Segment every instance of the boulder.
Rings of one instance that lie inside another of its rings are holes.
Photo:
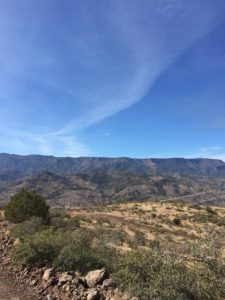
[[[98,285],[98,284],[102,284],[107,275],[106,276],[106,271],[105,269],[101,269],[99,270],[91,271],[86,275],[85,280],[86,278],[86,282],[88,286],[88,287],[92,288]]]

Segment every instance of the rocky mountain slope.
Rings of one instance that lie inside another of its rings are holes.
[[[181,158],[161,159],[135,159],[123,157],[119,158],[84,157],[76,158],[66,157],[62,158],[50,156],[44,156],[34,155],[24,156],[8,154],[0,154],[0,179],[4,180],[21,178],[27,176],[33,176],[37,175],[41,172],[46,171],[62,176],[83,173],[88,173],[94,170],[99,169],[106,171],[126,171],[141,174],[154,174],[155,171],[159,175],[166,173],[175,173],[207,176],[212,177],[225,177],[225,164],[222,160],[206,159],[185,159]]]
[[[41,156],[23,156],[4,154],[0,154],[0,205],[4,205],[10,198],[14,194],[23,187],[36,190],[44,195],[52,206],[75,206],[98,205],[113,203],[133,201],[146,201],[158,199],[161,200],[176,197],[184,197],[185,200],[197,202],[213,199],[213,203],[221,204],[225,204],[225,198],[222,197],[218,198],[218,192],[225,189],[225,163],[219,160],[201,159],[141,159],[119,158],[61,158]],[[208,195],[203,193],[212,190]],[[197,197],[194,195],[201,193]],[[193,195],[190,199],[188,195]]]
[[[205,177],[178,174],[163,176],[154,176],[143,174],[139,174],[122,171],[107,171],[97,170],[86,174],[59,176],[49,172],[45,172],[33,177],[26,177],[21,179],[8,181],[0,181],[0,205],[2,206],[9,201],[10,197],[24,187],[31,189],[35,189],[46,197],[52,206],[66,206],[71,207],[78,206],[101,205],[122,202],[161,200],[176,197],[185,197],[180,199],[196,202],[216,197],[216,188],[225,189],[225,179],[217,179]],[[212,192],[206,195],[205,192],[213,189],[214,195]],[[193,197],[186,198],[190,193]],[[196,193],[199,197],[195,197]]]

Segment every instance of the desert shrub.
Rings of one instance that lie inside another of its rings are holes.
[[[51,220],[50,224],[55,228],[61,228],[65,230],[72,230],[76,229],[80,227],[80,222],[79,218],[74,217],[69,219],[60,217],[52,217]]]
[[[12,236],[14,237],[23,238],[36,233],[37,232],[44,230],[44,229],[46,226],[44,223],[43,219],[39,217],[32,217],[30,219],[16,225],[12,230]]]
[[[191,206],[190,204],[190,208],[194,209],[199,210],[203,209],[200,205],[196,204],[192,204]]]
[[[127,238],[127,234],[122,230],[114,230],[110,228],[111,229],[107,229],[100,227],[98,227],[93,233],[96,238],[100,240],[104,240],[104,243],[108,244],[112,244],[116,246],[120,246],[125,242]]]
[[[119,263],[118,270],[114,273],[113,277],[118,286],[123,290],[125,290],[132,294],[137,296],[143,300],[152,299],[156,299],[175,300],[179,294],[176,289],[179,288],[182,274],[185,274],[183,265],[175,264],[168,270],[168,263],[159,257],[154,255],[151,251],[134,251],[123,256]]]
[[[78,270],[83,273],[87,272],[94,269],[103,267],[110,271],[114,268],[112,268],[114,259],[116,256],[115,250],[114,250],[99,242],[94,248],[92,245],[92,239],[91,235],[82,231],[78,231],[73,234],[70,240],[65,246],[54,261],[53,265],[59,270]]]
[[[66,223],[65,219],[59,216],[55,216],[57,217],[51,217],[51,221],[50,222],[51,226],[53,226],[53,227],[58,229],[59,228],[66,228]]]
[[[212,207],[208,206],[205,207],[207,208],[205,208],[208,213],[211,214],[216,215],[217,214],[216,211],[213,210]]]
[[[118,254],[115,248],[110,247],[99,241],[99,243],[97,243],[97,247],[94,248],[95,254],[99,262],[99,265],[105,268],[106,268],[107,271],[112,272],[116,269],[116,265],[118,260]]]
[[[49,211],[50,215],[51,218],[58,217],[65,218],[69,218],[70,216],[66,210],[62,208],[53,208],[51,207]]]
[[[144,233],[140,231],[135,231],[135,233],[132,241],[131,246],[135,247],[140,246],[145,246],[147,241],[146,240]]]
[[[207,213],[199,213],[193,216],[192,217],[192,218],[194,222],[205,223],[213,223],[219,226],[225,226],[225,219],[217,215],[218,214],[211,213],[205,214]]]
[[[33,216],[40,217],[46,220],[48,219],[49,213],[49,208],[44,199],[43,196],[34,191],[29,191],[25,189],[22,189],[22,190],[13,196],[12,197],[9,203],[6,205],[5,210],[5,218],[14,223],[19,223],[24,221],[32,217]]]
[[[196,215],[192,216],[193,221],[196,222],[203,223],[207,223],[209,218],[208,215],[207,215],[203,213],[197,213],[199,214],[194,214]]]
[[[70,229],[75,229],[80,227],[80,221],[79,217],[72,217],[66,220],[67,222],[67,228]]]
[[[85,272],[93,268],[99,267],[98,261],[93,250],[90,248],[91,240],[90,236],[84,232],[75,232],[71,237],[69,242],[65,244],[65,245],[60,252],[52,264],[59,270],[74,270],[72,269],[78,270],[82,272]]]
[[[117,269],[113,275],[114,280],[121,289],[129,292],[130,294],[138,296],[140,300],[194,300],[209,300],[224,299],[224,277],[223,273],[219,274],[219,272],[215,273],[207,266],[203,264],[195,264],[191,267],[187,267],[185,263],[177,259],[171,255],[167,255],[161,251],[148,251],[131,251],[119,259]]]
[[[180,226],[181,224],[181,219],[179,217],[175,217],[173,220],[173,222],[176,226]]]
[[[91,217],[86,216],[82,216],[81,218],[80,216],[80,221],[86,222],[87,223],[91,223],[89,224],[93,223],[93,219],[89,218]]]
[[[180,212],[184,212],[184,209],[180,208],[176,208],[176,210]]]
[[[217,225],[220,226],[225,226],[225,219],[224,218],[222,219],[223,218],[217,220]]]
[[[12,252],[13,259],[17,262],[27,266],[50,266],[59,253],[60,251],[67,242],[69,237],[65,232],[59,230],[47,229],[43,231],[38,232],[33,235],[26,238],[23,243],[16,245]]]
[[[106,246],[103,242],[98,241],[93,247],[92,243],[94,238],[93,233],[83,230],[78,230],[73,232],[61,230],[55,230],[52,228],[48,228],[48,229],[38,232],[33,235],[24,238],[24,242],[17,245],[15,247],[12,251],[12,256],[15,261],[26,266],[53,266],[60,270],[64,271],[74,269],[82,272],[86,272],[96,268],[104,267],[109,270],[113,270],[113,261],[115,261],[117,257],[115,250]]]

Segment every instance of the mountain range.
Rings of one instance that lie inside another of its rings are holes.
[[[181,158],[161,159],[135,159],[123,157],[119,158],[112,158],[84,157],[78,158],[45,156],[35,155],[23,156],[4,153],[0,155],[0,204],[3,205],[8,201],[13,194],[23,187],[37,190],[47,197],[50,204],[54,206],[77,206],[96,205],[129,201],[146,201],[158,199],[166,199],[176,197],[180,197],[189,201],[196,202],[214,199],[213,203],[225,204],[225,199],[221,198],[221,192],[225,187],[225,164],[222,160],[206,159],[185,159]],[[214,190],[206,195],[203,192]],[[220,190],[220,200],[217,196]],[[203,195],[196,198],[196,194]],[[189,198],[189,194],[194,196]]]
[[[0,154],[0,179],[16,179],[28,176],[34,176],[39,174],[44,171],[51,172],[57,175],[64,176],[74,174],[88,173],[94,170],[99,169],[106,171],[126,171],[141,174],[152,174],[175,173],[207,176],[210,177],[225,177],[225,164],[222,160],[210,159],[188,159],[180,158],[158,159],[136,159],[124,157],[119,158],[91,157],[81,157],[77,158],[34,155],[23,156],[3,153],[4,154]]]

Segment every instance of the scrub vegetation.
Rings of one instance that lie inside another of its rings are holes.
[[[11,235],[21,240],[12,250],[12,256],[15,261],[30,268],[39,267],[53,267],[57,270],[62,271],[76,270],[84,274],[89,271],[100,268],[105,268],[114,280],[116,286],[133,296],[137,296],[141,300],[155,299],[160,300],[202,300],[225,299],[225,271],[224,248],[224,225],[225,209],[220,207],[208,207],[166,202],[164,203],[136,203],[104,206],[90,210],[81,209],[62,211],[51,209],[47,220],[36,216],[12,226]]]

